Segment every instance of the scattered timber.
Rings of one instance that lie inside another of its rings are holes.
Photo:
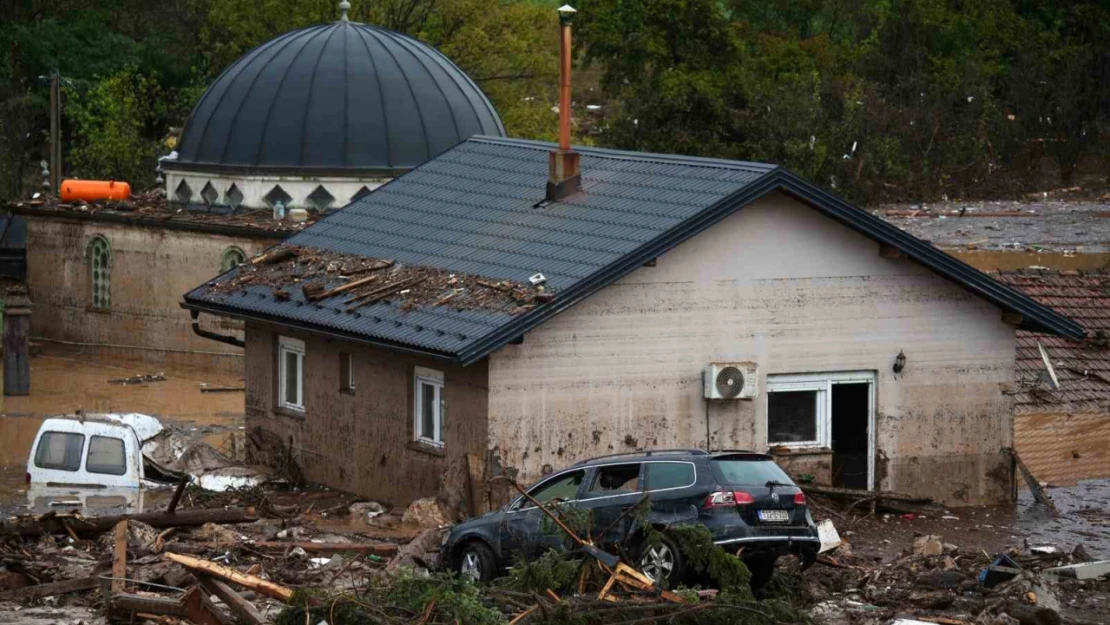
[[[241,573],[235,570],[212,562],[174,553],[166,553],[163,557],[168,560],[181,564],[187,568],[231,582],[279,600],[287,603],[294,592],[290,589],[252,575]]]
[[[61,515],[49,513],[36,519],[15,521],[0,523],[0,535],[13,531],[23,536],[36,536],[44,534],[67,534],[67,526],[79,535],[95,535],[112,530],[120,521],[128,519],[144,523],[158,529],[173,527],[198,526],[208,523],[224,524],[243,523],[257,520],[255,509],[251,507],[237,508],[194,509],[174,512],[157,512],[97,517],[82,517],[78,515]]]
[[[118,615],[150,614],[164,616],[171,616],[183,618],[196,625],[224,625],[225,619],[204,598],[198,587],[194,586],[179,599],[173,599],[162,597],[121,593],[113,594],[110,600],[110,609]]]
[[[0,602],[7,601],[22,601],[28,599],[34,599],[87,590],[98,587],[99,581],[97,577],[87,577],[30,586],[0,593]]]
[[[266,622],[265,618],[250,601],[219,580],[208,577],[201,578],[201,584],[207,591],[216,596],[243,622],[249,625],[262,625]]]

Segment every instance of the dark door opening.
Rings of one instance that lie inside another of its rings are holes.
[[[832,482],[834,486],[859,489],[868,489],[868,444],[869,436],[868,427],[870,407],[870,385],[866,383],[840,383],[832,385],[831,415],[832,463]]]

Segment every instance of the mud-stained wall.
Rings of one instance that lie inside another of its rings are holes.
[[[304,414],[275,409],[277,331],[248,323],[246,357],[246,421],[248,432],[260,427],[270,435],[264,437],[292,449],[294,460],[309,481],[401,506],[421,497],[440,495],[442,489],[466,499],[466,493],[454,493],[467,485],[467,452],[484,457],[487,435],[487,368],[485,360],[465,368],[431,360],[295,332],[280,334],[305,340]],[[444,372],[443,398],[446,429],[442,451],[414,443],[413,426],[414,369],[416,365]],[[340,392],[340,351],[352,353],[355,388],[353,393]],[[274,449],[252,449],[250,454],[258,459],[273,456]]]
[[[708,362],[757,361],[763,389],[767,374],[876,371],[878,486],[930,496],[955,504],[999,501],[1009,497],[1010,469],[1001,451],[1012,443],[1012,401],[1001,392],[1013,381],[1015,330],[1001,320],[1001,310],[909,260],[881,258],[879,245],[786,196],[776,195],[757,202],[598,293],[526,335],[522,344],[504,347],[490,357],[490,446],[504,466],[519,467],[526,482],[539,476],[545,464],[560,467],[590,456],[653,447],[706,447],[707,425],[711,448],[767,448],[765,392],[754,400],[708,404],[702,398],[701,370]],[[908,359],[904,372],[894,376],[890,367],[901,349]]]
[[[145,363],[153,367],[164,365],[212,368],[227,372],[242,371],[242,349],[195,336],[188,311],[179,307],[184,293],[219,274],[222,253],[232,246],[242,249],[248,257],[275,243],[275,239],[238,237],[143,226],[26,216],[28,231],[28,282],[33,301],[32,332],[35,337],[87,344],[84,349],[113,359]],[[93,310],[88,244],[96,234],[105,237],[111,249],[110,286],[110,311]],[[225,334],[241,334],[241,324],[202,315],[202,327]]]
[[[1015,417],[1015,447],[1023,461],[1038,480],[1061,486],[1074,485],[1078,480],[1110,477],[1110,416],[1104,412],[1063,412],[1019,413]]]

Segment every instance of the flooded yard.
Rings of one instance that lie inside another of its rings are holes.
[[[158,417],[166,423],[189,429],[199,438],[232,456],[241,448],[244,406],[243,392],[202,392],[203,386],[223,388],[241,388],[242,378],[194,370],[154,370],[131,364],[120,365],[92,360],[78,353],[54,349],[33,357],[31,363],[32,391],[29,397],[3,397],[0,412],[0,512],[5,512],[26,502],[25,470],[28,453],[43,418],[60,414],[71,414],[80,408],[90,413],[117,412],[138,412]],[[129,378],[159,373],[165,376],[165,380],[134,383],[120,382]]]

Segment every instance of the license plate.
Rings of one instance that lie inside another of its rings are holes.
[[[768,522],[788,522],[790,518],[789,511],[783,510],[758,510],[758,517],[761,521]]]

